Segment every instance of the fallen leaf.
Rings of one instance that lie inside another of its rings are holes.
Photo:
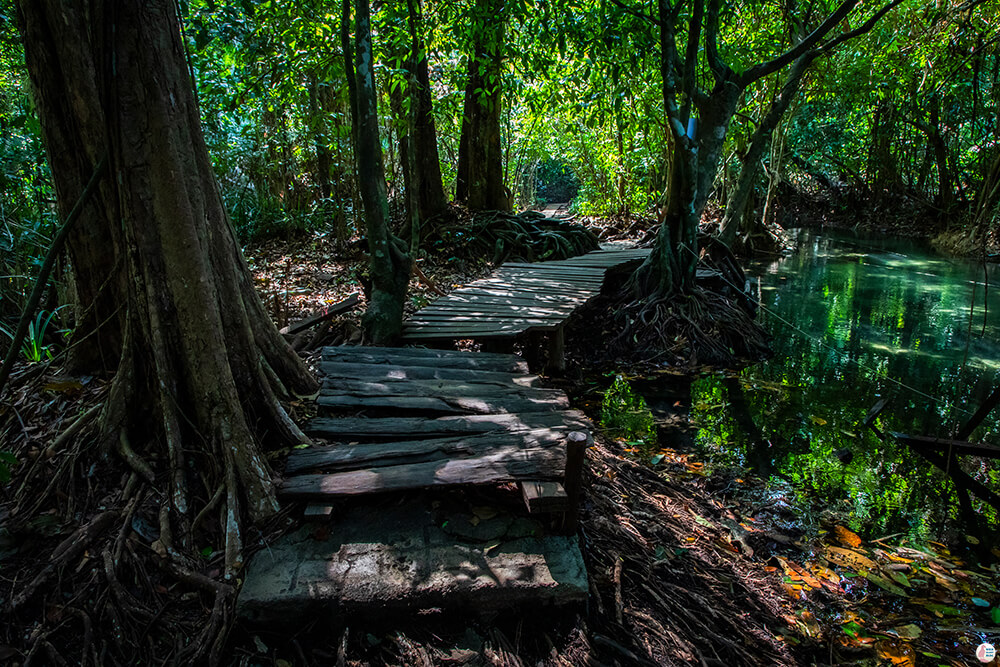
[[[866,579],[877,585],[881,588],[895,595],[902,597],[908,597],[907,593],[901,588],[888,579],[872,571],[861,573]]]
[[[908,624],[906,625],[900,626],[893,629],[897,636],[903,639],[914,639],[918,637],[922,634],[922,629],[918,626],[914,624]]]
[[[879,568],[877,563],[866,556],[854,551],[837,547],[827,546],[825,552],[826,558],[834,564],[853,569],[857,571],[872,570]]]
[[[899,665],[909,667],[916,667],[916,652],[908,643],[894,640],[883,640],[876,643],[876,649],[880,658],[888,660],[894,665]]]
[[[837,524],[833,529],[833,533],[838,541],[848,547],[857,548],[862,545],[862,540],[858,535],[845,527]]]

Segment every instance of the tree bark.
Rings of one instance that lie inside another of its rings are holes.
[[[500,116],[501,109],[502,67],[504,37],[503,0],[476,0],[472,25],[472,53],[470,57],[461,135],[456,198],[464,201],[473,210],[509,210],[510,204],[503,182]]]
[[[93,51],[79,49],[80,44],[108,39],[105,30],[88,35],[88,24],[82,6],[67,3],[57,14],[42,3],[24,2],[19,21],[37,107],[43,116],[42,135],[48,152],[60,219],[65,220],[110,141],[101,109],[104,103],[107,73],[102,71]],[[75,299],[73,306],[74,322],[68,364],[70,372],[89,373],[113,372],[121,350],[123,313],[119,307],[126,287],[126,276],[120,239],[114,234],[118,216],[117,203],[112,186],[105,180],[83,210],[80,221],[70,233],[67,244],[67,254],[72,268]]]
[[[818,54],[809,52],[796,59],[778,95],[773,101],[764,117],[753,133],[749,147],[743,160],[740,175],[736,186],[727,204],[719,235],[720,240],[730,247],[734,244],[741,223],[744,219],[746,206],[757,180],[761,161],[775,129],[784,115],[798,91],[803,77],[809,66]]]
[[[363,326],[373,342],[380,344],[388,343],[397,338],[402,328],[403,307],[411,269],[410,260],[403,243],[389,231],[389,212],[377,112],[377,91],[375,86],[369,0],[357,0],[355,4],[356,14],[355,64],[354,71],[357,104],[356,123],[357,156],[359,185],[364,206],[369,249],[372,289],[367,311],[363,317]]]
[[[411,41],[412,57],[409,62],[411,66],[411,104],[415,105],[413,116],[411,149],[417,183],[415,187],[420,224],[448,211],[448,202],[445,195],[441,173],[436,131],[432,110],[433,105],[426,50],[419,37],[422,20],[420,12],[419,0],[407,0]]]
[[[309,394],[317,383],[272,325],[259,298],[224,209],[205,144],[173,1],[115,2],[109,12],[99,0],[22,0],[19,4],[29,70],[38,93],[40,117],[48,137],[62,127],[76,127],[86,145],[82,162],[101,144],[108,146],[111,177],[105,181],[103,195],[115,206],[118,224],[108,230],[107,264],[114,262],[114,249],[120,249],[128,282],[116,296],[122,349],[101,420],[103,442],[151,484],[164,484],[161,540],[175,536],[179,547],[192,547],[191,516],[221,484],[225,491],[220,517],[225,529],[226,574],[232,576],[242,564],[242,532],[246,520],[260,521],[277,511],[271,472],[259,444],[265,436],[285,445],[307,441],[277,400],[286,390]],[[53,153],[60,144],[49,145],[54,177],[62,183],[67,163]],[[86,285],[98,282],[87,264],[72,266],[76,279]],[[83,225],[85,234],[104,234],[105,221],[94,215]],[[77,96],[79,86],[91,87],[97,95]],[[65,105],[52,103],[59,98],[73,101]],[[60,197],[74,196],[66,187]]]

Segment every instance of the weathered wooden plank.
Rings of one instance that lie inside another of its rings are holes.
[[[494,453],[513,452],[519,449],[538,449],[562,446],[561,455],[565,456],[564,445],[570,432],[553,429],[536,429],[528,431],[478,434],[444,438],[394,441],[390,442],[324,446],[315,446],[295,451],[289,456],[285,469],[285,476],[320,470],[332,472],[443,460],[455,460]]]
[[[520,291],[513,289],[499,289],[492,287],[466,287],[455,291],[452,296],[461,297],[494,297],[507,298],[542,304],[547,302],[560,304],[570,301],[585,302],[588,297],[576,291],[570,294],[540,294],[532,290]]]
[[[486,332],[473,333],[463,332],[446,332],[434,331],[430,332],[408,331],[404,329],[401,338],[406,341],[417,342],[427,342],[473,340],[483,341],[502,340],[512,340],[524,334],[525,330],[516,328]]]
[[[510,361],[523,361],[519,356],[511,354],[474,352],[455,350],[448,350],[420,347],[387,347],[356,345],[344,345],[342,346],[327,346],[322,349],[324,357],[346,354],[350,355],[359,354],[374,356],[402,357],[406,358],[415,357],[431,359],[464,359],[473,358],[481,360]]]
[[[598,268],[552,269],[548,268],[538,269],[524,269],[503,267],[493,275],[500,277],[531,278],[575,284],[603,283],[606,271]]]
[[[539,377],[532,375],[513,375],[509,373],[471,369],[440,368],[433,366],[393,366],[382,364],[369,364],[342,362],[321,361],[319,365],[320,372],[327,377],[372,380],[403,379],[424,380],[449,380],[472,381],[479,383],[510,384],[530,387],[539,383]]]
[[[335,473],[297,475],[283,479],[278,493],[284,497],[310,500],[440,486],[515,482],[524,479],[557,480],[564,474],[565,456],[561,448],[548,448],[505,451],[464,459],[426,462]]]
[[[525,480],[519,483],[524,501],[529,513],[533,514],[568,511],[570,507],[570,502],[567,492],[561,483],[554,481]]]
[[[306,423],[306,432],[311,435],[335,439],[398,439],[413,436],[430,437],[507,431],[514,432],[543,428],[566,430],[589,431],[591,426],[585,415],[577,410],[562,411],[543,411],[508,414],[488,414],[449,416],[432,419],[420,417],[358,418],[333,418],[317,417]]]
[[[519,291],[530,291],[571,295],[580,292],[593,291],[594,288],[563,281],[529,278],[512,278],[508,280],[499,277],[476,281],[469,285],[477,287],[515,289]]]
[[[356,351],[354,346],[324,347],[321,358],[325,361],[340,361],[378,365],[387,365],[399,367],[418,366],[430,366],[442,368],[455,368],[476,369],[523,374],[528,374],[527,362],[514,355],[490,353],[474,353],[466,352],[437,356],[413,353],[409,354],[411,350],[423,350],[423,348],[365,348],[372,351]],[[433,352],[450,352],[433,350]]]
[[[495,334],[515,334],[531,330],[544,330],[553,328],[560,325],[562,321],[556,320],[543,323],[539,322],[519,322],[515,319],[505,323],[498,322],[478,324],[474,323],[453,323],[443,322],[439,324],[424,324],[405,325],[405,335],[408,336],[414,333],[431,333],[447,335],[456,338],[473,338],[487,336]]]
[[[558,405],[568,404],[565,394],[560,390],[509,384],[480,383],[464,382],[458,380],[398,378],[390,378],[377,381],[345,378],[327,378],[322,383],[319,396],[326,396],[344,394],[351,394],[361,396],[416,396],[473,398],[514,396],[536,400]]]
[[[335,409],[349,409],[362,408],[415,411],[445,414],[485,414],[530,412],[561,409],[567,406],[566,398],[553,402],[543,399],[531,399],[511,395],[491,397],[446,396],[442,397],[420,396],[368,395],[341,394],[339,395],[321,395],[316,400],[319,407]]]
[[[359,303],[359,295],[355,293],[341,301],[326,307],[306,318],[281,329],[279,333],[286,334],[294,334],[304,330],[324,320],[329,319],[338,314],[348,311]]]
[[[407,321],[407,325],[413,327],[425,326],[430,327],[441,326],[446,324],[455,325],[475,324],[479,325],[494,324],[504,325],[515,324],[519,326],[558,325],[567,319],[568,315],[536,317],[519,313],[467,314],[454,313],[450,314],[424,314],[418,313]]]
[[[488,316],[495,314],[518,315],[529,318],[534,317],[556,316],[565,317],[574,310],[574,306],[569,304],[559,308],[524,305],[515,305],[499,301],[495,302],[478,304],[456,301],[443,306],[429,306],[415,313],[413,317],[429,315],[442,315],[457,314],[465,316],[479,315]]]

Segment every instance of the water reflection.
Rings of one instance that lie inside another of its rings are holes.
[[[842,237],[803,230],[797,236],[797,252],[780,260],[754,265],[748,272],[760,278],[763,306],[762,321],[774,335],[775,358],[745,370],[738,377],[712,376],[700,379],[692,386],[692,414],[699,426],[697,442],[715,458],[779,475],[830,500],[847,499],[853,506],[856,528],[877,532],[905,531],[920,537],[938,536],[957,513],[950,484],[933,468],[907,449],[881,443],[871,435],[853,437],[868,409],[882,396],[893,397],[882,421],[889,430],[944,436],[952,434],[996,385],[1000,368],[1000,277],[995,266],[988,267],[988,289],[984,289],[983,266],[939,257],[912,243]],[[966,470],[992,488],[1000,488],[996,467],[972,459],[964,464]],[[995,414],[970,439],[999,443],[1000,420]],[[969,320],[974,290],[976,306]],[[990,304],[984,314],[984,294]]]

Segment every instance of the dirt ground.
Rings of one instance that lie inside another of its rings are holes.
[[[104,378],[63,376],[57,361],[16,367],[9,398],[0,408],[0,442],[16,457],[11,480],[0,487],[0,597],[4,606],[0,654],[1,664],[187,664],[191,646],[210,646],[209,657],[230,665],[579,665],[978,664],[973,653],[980,642],[1000,636],[996,563],[973,563],[955,546],[907,544],[889,537],[864,540],[841,525],[842,508],[828,508],[741,470],[708,470],[691,448],[684,394],[677,394],[675,414],[655,449],[644,449],[600,431],[588,457],[580,533],[592,591],[587,607],[537,616],[524,611],[488,618],[452,618],[446,613],[332,627],[314,622],[289,635],[241,627],[232,620],[233,590],[219,582],[220,556],[209,548],[188,572],[164,571],[154,546],[155,520],[144,503],[126,501],[127,473],[117,461],[89,450],[90,414],[108,389]],[[246,252],[262,295],[280,327],[361,289],[363,255],[333,256],[319,236],[252,247]],[[441,255],[420,262],[426,279],[413,280],[409,309],[419,308],[438,293],[488,273],[488,264]],[[321,345],[360,342],[359,308],[297,341],[304,354]],[[552,382],[569,392],[576,406],[598,417],[601,387],[580,369]],[[257,549],[299,522],[290,510],[257,535]],[[93,542],[87,536],[112,524],[116,528]],[[664,367],[661,372],[681,376],[690,369]],[[291,406],[295,418],[305,418],[307,406]],[[128,567],[111,567],[124,554]]]

